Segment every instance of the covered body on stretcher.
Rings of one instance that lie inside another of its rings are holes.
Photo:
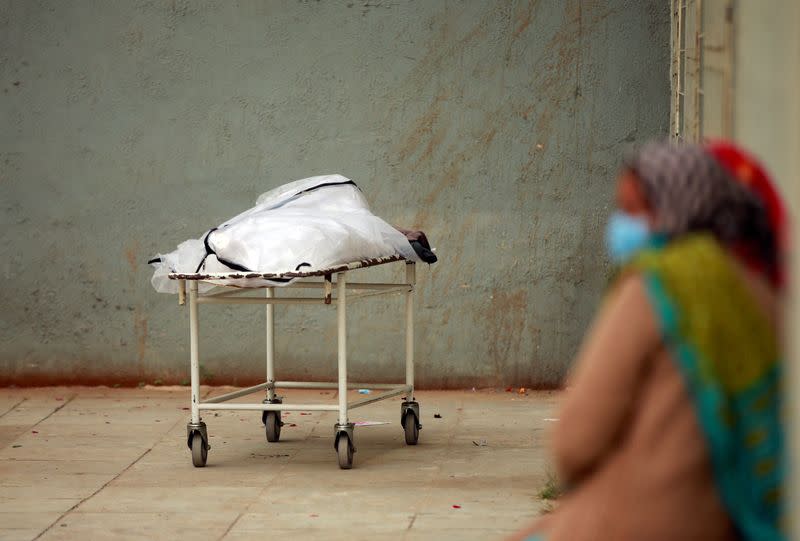
[[[210,448],[206,425],[199,416],[202,410],[216,409],[261,410],[268,442],[278,442],[282,424],[280,412],[288,410],[338,411],[338,421],[334,427],[334,444],[340,468],[352,468],[355,449],[354,424],[348,419],[348,410],[400,395],[404,396],[400,418],[407,444],[416,445],[420,427],[419,405],[414,398],[414,370],[413,295],[416,278],[415,263],[419,261],[435,262],[436,258],[422,232],[397,230],[370,212],[363,194],[352,181],[340,175],[329,175],[297,181],[280,187],[261,196],[254,207],[204,234],[202,238],[184,242],[174,251],[150,260],[155,268],[152,283],[159,292],[179,293],[180,304],[184,304],[188,288],[190,329],[191,419],[187,426],[187,440],[195,467],[205,466]],[[200,401],[198,304],[266,304],[266,383]],[[405,295],[405,316],[406,376],[404,384],[385,383],[367,385],[384,392],[349,403],[346,389],[365,386],[361,383],[349,383],[347,377],[346,300],[399,292]],[[337,308],[338,346],[338,381],[330,383],[275,381],[274,304],[335,304]],[[362,268],[394,262],[405,262],[405,281],[401,283],[365,283],[348,281],[347,274]],[[288,404],[276,395],[276,388],[336,388],[338,404]],[[319,296],[278,296],[276,287],[319,289]],[[260,403],[229,403],[232,399],[265,390],[266,398]],[[264,296],[240,295],[244,290],[266,288]],[[216,286],[224,287],[222,292],[210,292]]]

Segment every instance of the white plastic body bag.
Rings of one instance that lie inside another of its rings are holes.
[[[151,282],[157,292],[178,293],[178,283],[168,278],[168,273],[221,273],[238,271],[277,274],[296,271],[311,272],[366,259],[400,256],[415,262],[421,261],[404,235],[385,221],[371,213],[364,195],[354,182],[341,175],[335,174],[308,178],[285,184],[260,196],[255,206],[209,231],[200,238],[183,241],[173,253],[161,254],[151,262],[155,269]],[[284,285],[289,282],[275,282],[268,285]],[[263,285],[264,280],[258,280],[259,284],[252,282],[252,286]],[[246,281],[235,284],[247,286]]]

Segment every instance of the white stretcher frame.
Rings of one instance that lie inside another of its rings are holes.
[[[255,273],[170,273],[169,278],[179,281],[179,305],[186,304],[186,291],[188,287],[190,339],[191,419],[187,426],[188,443],[195,467],[205,466],[209,444],[206,427],[200,412],[208,410],[235,410],[262,411],[264,423],[268,422],[267,412],[296,411],[338,411],[338,421],[334,428],[334,444],[341,468],[348,469],[352,466],[354,451],[354,425],[349,419],[347,411],[402,395],[401,422],[406,433],[406,444],[416,445],[420,423],[419,406],[414,397],[414,292],[416,281],[416,264],[399,256],[386,258],[362,261],[314,272],[297,272],[278,275]],[[199,328],[198,307],[202,304],[266,304],[266,382],[203,400],[200,396],[199,345]],[[346,312],[347,302],[361,298],[401,293],[405,295],[405,383],[354,383],[347,380],[347,335]],[[283,304],[337,305],[338,382],[276,381],[275,376],[275,327],[274,306]],[[405,262],[405,282],[399,283],[348,282],[347,274],[357,269],[393,262]],[[276,393],[279,388],[337,389],[338,404],[283,403]],[[278,287],[272,286],[241,287],[225,285],[225,281],[239,281],[243,279],[292,281]],[[287,297],[275,295],[279,289],[319,289],[323,295],[308,297]],[[347,389],[368,388],[383,392],[348,402]],[[231,403],[227,401],[266,390],[266,399],[261,403]],[[199,284],[202,280],[224,288],[221,292],[200,295]],[[240,294],[264,288],[266,292],[264,297],[246,296]],[[279,438],[280,419],[277,413]]]

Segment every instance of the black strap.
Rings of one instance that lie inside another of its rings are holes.
[[[320,188],[332,186],[352,185],[358,188],[357,184],[353,180],[348,180],[344,182],[332,182],[320,184],[306,189],[299,192],[294,196],[314,191]]]
[[[209,255],[215,255],[218,261],[223,264],[234,270],[242,272],[256,272],[234,262],[223,259],[213,250],[209,244],[209,235],[219,228],[215,227],[208,231],[203,240],[206,253],[201,260],[195,272],[199,273]],[[320,184],[298,192],[293,197],[322,188],[332,186],[353,185],[358,189],[357,184],[353,180],[348,180],[344,182],[333,182]],[[299,270],[302,266],[307,266],[311,267],[311,264],[304,262],[297,266],[295,270]],[[157,262],[161,260],[159,257],[157,261],[152,259],[151,262]]]
[[[236,263],[221,258],[215,253],[214,255],[217,257],[218,261],[234,270],[242,272],[254,272],[254,271]]]
[[[206,253],[205,254],[199,263],[196,269],[195,273],[199,273],[205,262],[207,257],[212,253],[212,249],[210,247],[208,243],[208,236],[214,231],[218,229],[215,227],[208,231],[205,236],[203,240]]]
[[[210,234],[219,229],[216,227],[208,231],[203,240],[204,246],[206,253],[203,257],[194,273],[199,273],[209,255],[213,255],[216,256],[218,261],[233,270],[244,272],[253,272],[248,268],[231,261],[221,258],[209,244],[209,240]]]

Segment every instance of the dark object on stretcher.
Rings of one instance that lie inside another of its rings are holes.
[[[405,235],[412,247],[420,258],[427,263],[432,264],[438,261],[438,258],[432,250],[428,240],[424,232],[417,230],[407,230],[400,228],[395,228]]]

